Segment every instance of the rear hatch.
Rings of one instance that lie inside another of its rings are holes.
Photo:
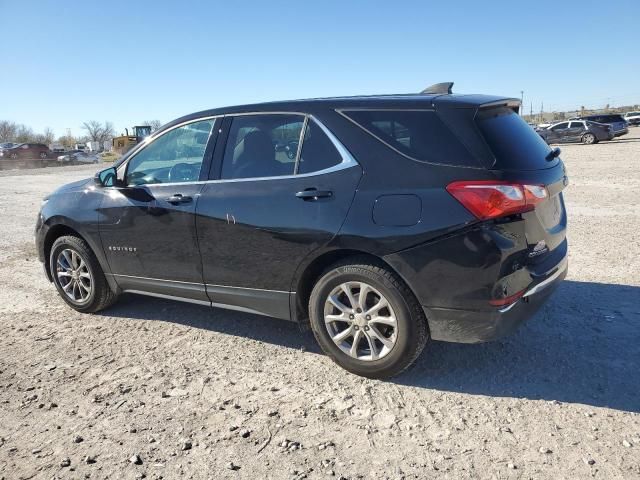
[[[547,193],[534,209],[522,214],[527,242],[529,246],[528,262],[538,274],[543,275],[554,268],[566,255],[566,235],[567,217],[562,192],[568,183],[565,167],[559,157],[553,154],[552,150],[540,136],[509,106],[496,106],[498,107],[479,108],[475,116],[475,122],[478,130],[492,154],[486,157],[487,167],[499,180],[526,186],[544,186]]]

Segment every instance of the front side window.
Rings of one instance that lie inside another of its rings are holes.
[[[564,130],[568,128],[568,122],[564,122],[566,123],[561,123],[551,128],[554,131]]]
[[[128,163],[126,177],[126,184],[130,186],[136,185],[191,182],[199,179],[201,169],[207,144],[215,119],[209,119],[188,124],[169,131],[156,139],[137,153]]]
[[[244,115],[233,117],[223,159],[221,179],[236,179],[292,175],[294,172],[302,128],[304,124],[304,116],[292,114],[262,114],[258,115]]]
[[[570,128],[577,128],[581,129],[585,127],[584,126],[582,122],[571,122]]]

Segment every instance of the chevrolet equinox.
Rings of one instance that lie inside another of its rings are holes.
[[[400,373],[412,364],[429,340],[471,343],[489,341],[509,333],[538,310],[567,273],[566,215],[562,192],[569,182],[557,148],[552,150],[518,115],[519,100],[492,96],[451,94],[451,84],[439,84],[416,94],[299,100],[222,108],[191,114],[171,122],[130,150],[113,166],[97,173],[95,177],[63,186],[44,200],[36,225],[36,245],[47,276],[66,303],[79,312],[96,312],[110,306],[123,291],[266,315],[309,325],[323,351],[342,367],[363,377],[386,378]]]

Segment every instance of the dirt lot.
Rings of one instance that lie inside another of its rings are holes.
[[[640,479],[640,127],[628,135],[607,144],[561,146],[572,182],[565,194],[570,216],[570,275],[545,309],[514,336],[499,342],[481,345],[430,344],[414,369],[394,381],[370,381],[346,373],[319,352],[310,333],[300,333],[294,324],[251,315],[136,296],[124,296],[116,306],[100,315],[80,315],[66,307],[45,279],[34,252],[32,229],[41,198],[60,184],[90,175],[96,166],[0,173],[0,478],[208,478],[357,478]]]

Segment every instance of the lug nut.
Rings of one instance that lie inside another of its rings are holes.
[[[356,324],[354,327],[354,331],[355,329],[356,331],[360,329],[359,328]]]
[[[349,317],[352,321],[354,319],[354,315],[352,314],[350,314]]]
[[[358,312],[356,313],[360,313],[363,311],[359,308],[358,307],[356,311]]]
[[[368,331],[369,329],[368,325],[367,327],[366,325],[364,328],[365,331]]]
[[[367,321],[371,320],[371,316],[369,315],[367,315],[366,318]]]

